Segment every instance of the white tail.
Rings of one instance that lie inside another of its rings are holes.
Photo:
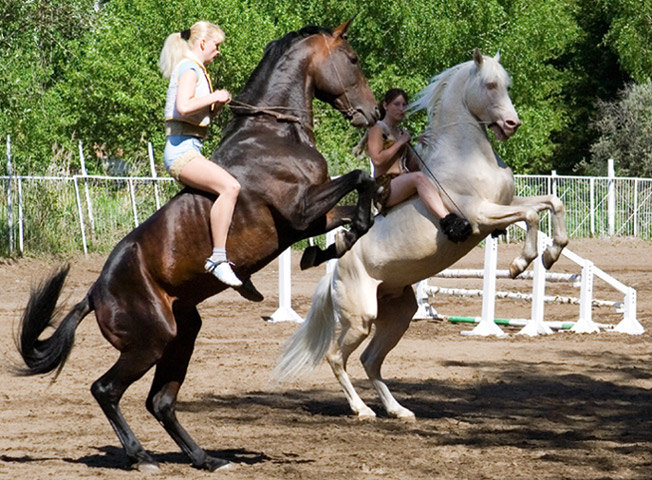
[[[311,371],[321,362],[332,342],[335,335],[336,319],[331,297],[331,283],[333,272],[328,272],[319,282],[312,298],[312,303],[306,318],[297,332],[290,338],[280,359],[272,374],[272,378],[278,382],[299,376],[302,373]]]

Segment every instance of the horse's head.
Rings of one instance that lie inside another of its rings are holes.
[[[499,53],[494,57],[483,56],[477,48],[473,54],[474,70],[466,86],[465,96],[467,105],[472,114],[491,129],[499,140],[506,140],[514,134],[521,124],[521,122],[509,96],[508,89],[510,85],[510,77],[499,62]]]
[[[347,41],[346,33],[351,22],[350,20],[333,29],[332,36],[325,33],[313,36],[310,40],[313,51],[310,62],[309,70],[317,98],[330,104],[345,115],[353,125],[359,128],[372,126],[379,119],[379,113],[375,99],[362,72],[358,56]]]

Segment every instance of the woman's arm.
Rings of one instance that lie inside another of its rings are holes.
[[[226,90],[217,90],[206,96],[197,98],[195,95],[195,91],[197,79],[197,75],[195,71],[191,70],[187,70],[179,78],[176,103],[177,111],[182,115],[186,115],[194,113],[214,104],[220,104],[215,106],[220,108],[231,99],[230,93]]]

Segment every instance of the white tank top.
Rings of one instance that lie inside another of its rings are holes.
[[[210,122],[211,105],[201,110],[188,115],[182,115],[177,111],[176,104],[178,89],[178,82],[181,75],[188,70],[192,70],[196,72],[197,80],[195,91],[195,97],[199,98],[208,95],[213,91],[210,78],[204,66],[195,59],[186,57],[179,62],[172,73],[167,93],[165,109],[165,120],[180,120],[193,125],[202,126],[207,126]]]

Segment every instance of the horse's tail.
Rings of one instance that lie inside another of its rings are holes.
[[[333,306],[331,291],[331,283],[334,272],[328,272],[319,282],[312,298],[311,306],[305,320],[299,329],[289,340],[279,361],[272,374],[272,378],[279,382],[298,376],[302,373],[312,370],[320,363],[331,344],[335,335],[336,316]]]
[[[93,310],[90,299],[88,295],[71,310],[59,324],[52,335],[45,339],[38,339],[48,326],[54,325],[57,311],[56,305],[70,267],[66,265],[57,270],[32,291],[30,298],[23,314],[15,340],[16,345],[25,365],[14,370],[20,375],[33,375],[49,373],[56,369],[55,379],[60,372],[66,361],[74,343],[75,330],[84,317]]]

